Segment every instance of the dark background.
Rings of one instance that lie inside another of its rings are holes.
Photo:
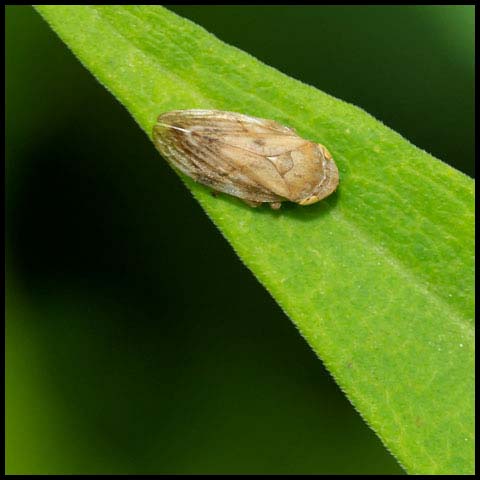
[[[7,473],[399,473],[400,467],[358,415],[286,316],[247,270],[122,106],[87,72],[30,6],[7,6],[6,11],[6,110],[7,410]],[[423,149],[473,176],[474,7],[286,7],[177,6],[170,9],[200,24],[226,42],[243,49],[285,73],[361,107]]]

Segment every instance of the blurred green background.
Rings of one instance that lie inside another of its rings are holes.
[[[7,283],[6,456],[8,473],[401,473],[401,468],[359,416],[282,311],[247,270],[122,106],[87,72],[30,6],[7,6],[6,11],[6,237]],[[282,7],[178,6],[169,8],[285,73],[361,107],[422,148],[473,177],[474,169],[474,6],[379,7]]]

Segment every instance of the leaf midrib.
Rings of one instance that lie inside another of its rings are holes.
[[[423,282],[419,282],[415,275],[396,255],[392,254],[390,250],[383,247],[376,242],[360,227],[355,222],[349,221],[342,213],[332,212],[332,216],[336,217],[336,220],[340,222],[355,232],[357,241],[359,236],[369,249],[374,252],[384,259],[402,276],[412,284],[413,284],[428,298],[434,299],[435,303],[448,312],[451,312],[448,318],[466,332],[469,336],[473,337],[474,333],[474,327],[469,323],[467,318],[462,313],[455,309],[442,297],[430,289]]]

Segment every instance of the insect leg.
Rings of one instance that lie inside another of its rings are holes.
[[[255,208],[262,204],[262,202],[258,202],[242,199],[246,204],[253,208]]]

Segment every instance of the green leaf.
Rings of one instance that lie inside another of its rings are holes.
[[[474,320],[474,181],[419,149],[363,111],[278,72],[245,53],[222,42],[198,26],[158,6],[40,6],[38,11],[84,64],[129,111],[149,137],[157,115],[171,109],[214,108],[270,118],[297,129],[302,136],[326,145],[339,165],[341,181],[338,193],[319,203],[308,207],[287,204],[277,213],[265,207],[251,209],[236,199],[227,197],[212,198],[209,190],[182,176],[184,182],[244,262],[278,302],[328,368],[355,407],[408,472],[428,474],[474,473]]]

